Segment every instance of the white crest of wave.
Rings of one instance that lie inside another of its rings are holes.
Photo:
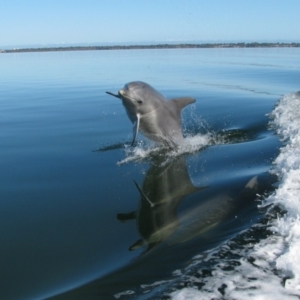
[[[291,279],[286,279],[285,286],[287,289],[296,290],[300,296],[300,92],[284,96],[270,116],[273,117],[273,123],[276,127],[278,133],[282,138],[286,144],[282,149],[274,163],[275,165],[273,171],[280,177],[280,185],[273,195],[266,199],[265,204],[273,204],[281,206],[286,212],[285,216],[274,222],[272,229],[282,237],[287,245],[284,251],[276,260],[276,268]]]

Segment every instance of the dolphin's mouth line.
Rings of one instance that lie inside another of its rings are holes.
[[[123,95],[119,92],[118,91],[119,96],[123,99],[123,98],[127,98],[133,101],[137,101],[135,99],[125,95]]]
[[[142,119],[140,118],[144,118],[148,115],[154,112],[160,108],[161,106],[160,104],[158,107],[147,113],[142,114],[142,115],[140,114],[139,118]],[[122,98],[127,98],[132,101],[134,102],[138,101],[137,100],[131,97],[124,95],[126,96],[122,95],[119,91],[118,93],[119,95],[122,100],[124,99]],[[135,113],[136,117],[138,117],[137,114],[136,115]]]

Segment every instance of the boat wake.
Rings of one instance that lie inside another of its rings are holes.
[[[224,244],[224,245],[205,254],[194,258],[193,264],[189,266],[190,271],[180,277],[181,286],[190,286],[185,288],[173,285],[173,290],[169,294],[169,299],[175,300],[188,299],[250,299],[300,299],[300,198],[299,194],[300,186],[300,92],[284,96],[270,115],[271,125],[282,139],[285,145],[281,149],[280,153],[274,162],[274,166],[271,172],[279,177],[279,184],[276,190],[262,201],[260,208],[268,209],[266,217],[261,223],[256,225],[245,233],[240,234],[237,238]],[[215,259],[215,266],[207,273],[204,267],[208,261],[212,266]],[[256,241],[254,236],[259,237]]]

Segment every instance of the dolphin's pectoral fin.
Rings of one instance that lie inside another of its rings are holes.
[[[120,99],[121,99],[121,96],[117,94],[116,94],[106,91],[107,94],[111,95]]]
[[[134,122],[133,131],[133,140],[131,146],[133,146],[136,140],[138,134],[140,123],[140,116],[138,113],[136,121]]]
[[[180,113],[182,109],[186,106],[195,102],[196,100],[196,99],[189,97],[181,97],[177,98],[173,98],[170,102],[175,104],[175,105],[177,108]]]

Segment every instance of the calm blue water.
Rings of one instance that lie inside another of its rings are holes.
[[[269,172],[283,144],[269,123],[269,116],[282,96],[299,90],[300,76],[299,49],[180,49],[176,50],[97,51],[1,54],[0,59],[0,183],[0,242],[1,265],[0,270],[0,299],[153,299],[158,299],[167,293],[167,285],[155,283],[169,282],[179,270],[183,271],[191,263],[191,259],[223,245],[263,219],[266,211],[258,208],[259,200],[274,192],[278,178]],[[138,145],[132,150],[128,145],[132,138],[132,126],[119,100],[108,95],[104,91],[117,92],[126,83],[135,80],[145,81],[169,98],[189,95],[197,99],[196,104],[187,107],[183,112],[184,130],[189,144],[178,151],[165,151],[154,146],[140,135]],[[148,208],[134,181],[148,197],[157,202],[168,199],[167,204],[155,209]],[[179,284],[172,291],[181,289]],[[209,273],[210,264],[205,266]]]

